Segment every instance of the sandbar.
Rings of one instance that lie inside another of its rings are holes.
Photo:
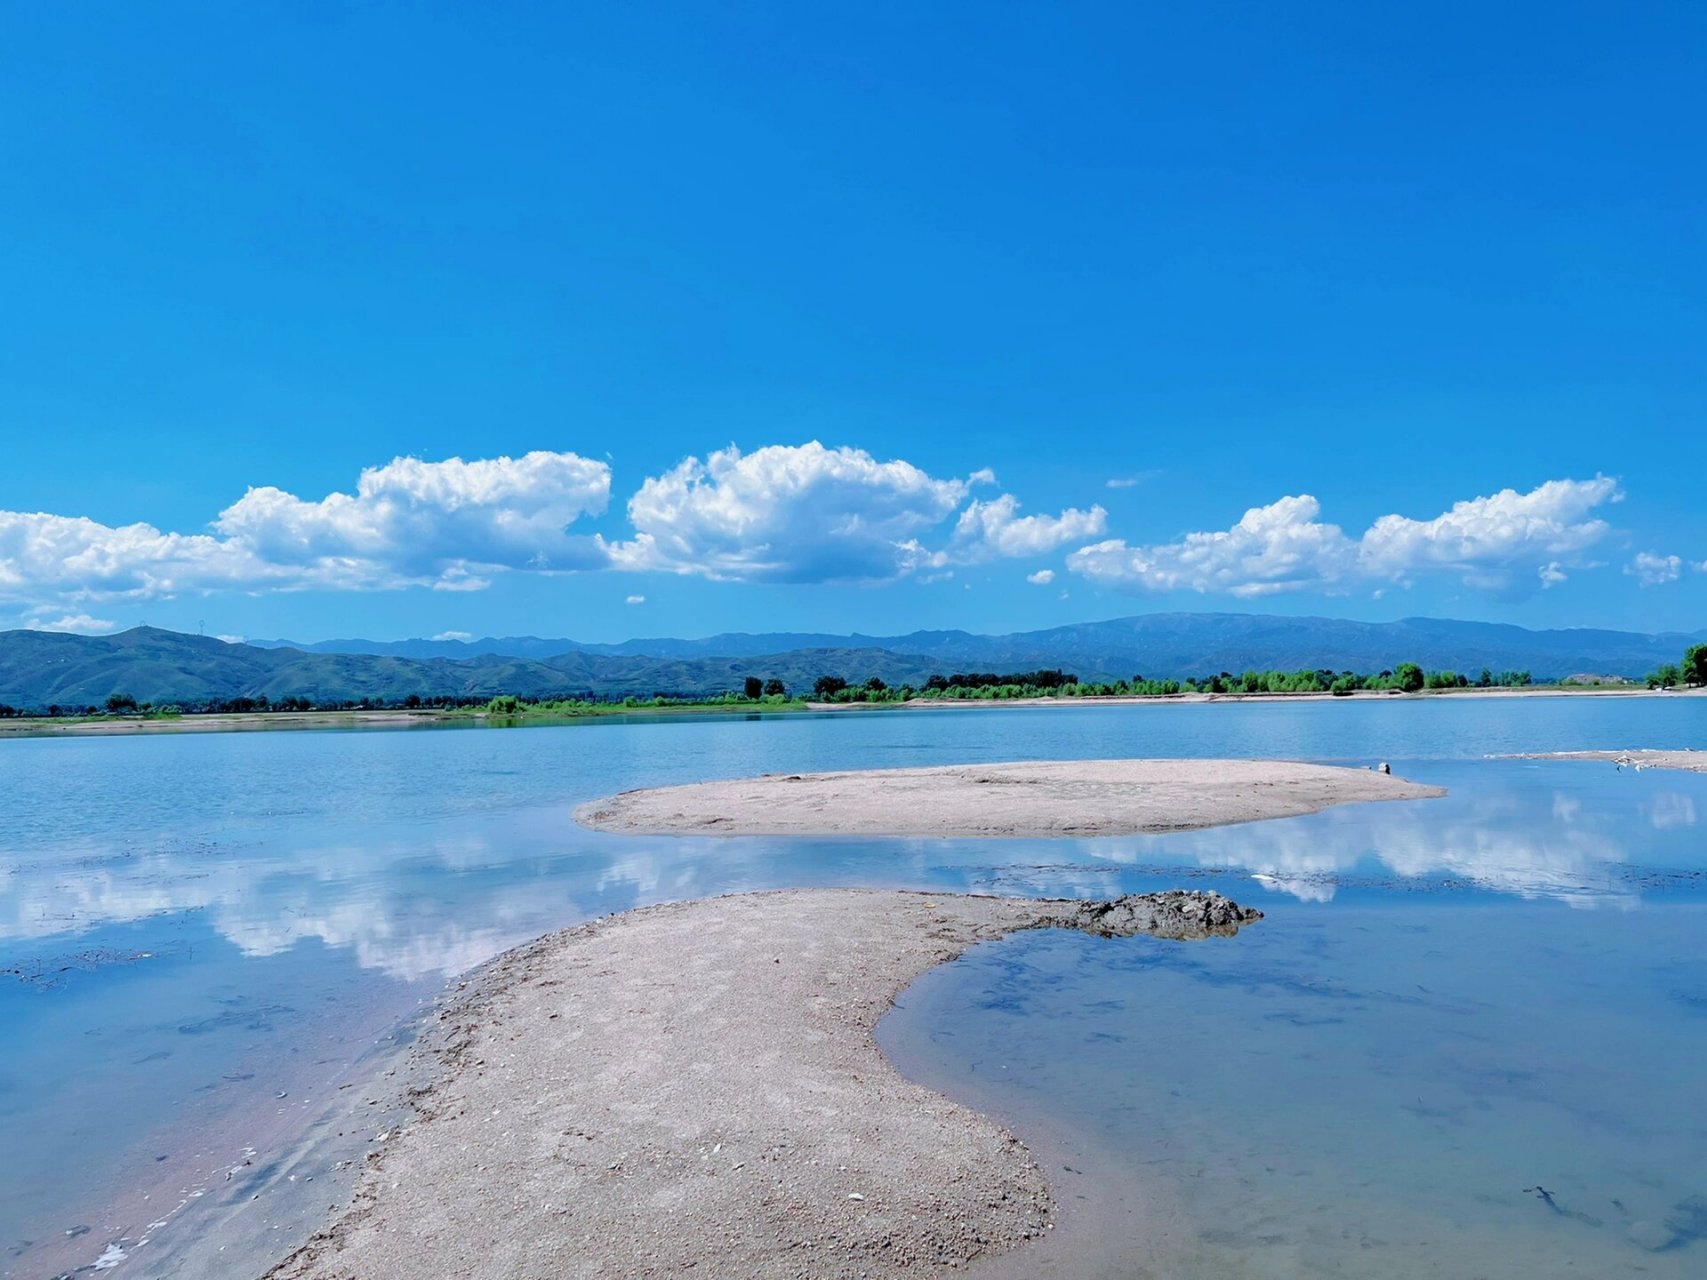
[[[846,835],[992,838],[1109,836],[1165,832],[1307,814],[1340,803],[1434,797],[1445,792],[1373,770],[1264,760],[1095,760],[1030,762],[806,774],[772,774],[754,778],[629,791],[581,805],[574,812],[575,821],[593,829],[623,833],[752,836]]]
[[[1637,749],[1633,750],[1590,750],[1535,753],[1518,753],[1502,757],[1508,759],[1581,761],[1596,761],[1613,763],[1622,768],[1646,769],[1653,768],[1694,772],[1707,772],[1707,753],[1690,750]]]
[[[417,1280],[422,1276],[647,1277],[684,1273],[771,1280],[775,1277],[934,1277],[1015,1248],[1051,1229],[1055,1209],[1048,1182],[1022,1142],[995,1122],[898,1075],[875,1045],[871,1032],[897,995],[920,973],[976,944],[1028,927],[1069,927],[1109,936],[1143,933],[1180,939],[1232,933],[1261,915],[1214,894],[1172,892],[1093,903],[842,889],[749,894],[640,909],[551,936],[500,957],[464,985],[439,1014],[437,1036],[418,1050],[438,1071],[415,1098],[416,1118],[374,1145],[350,1206],[268,1274],[268,1280]]]

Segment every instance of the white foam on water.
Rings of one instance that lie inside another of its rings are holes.
[[[128,1255],[116,1241],[108,1244],[105,1250],[93,1263],[93,1269],[97,1271],[115,1268],[125,1261]]]

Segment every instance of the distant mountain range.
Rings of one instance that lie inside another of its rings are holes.
[[[1433,670],[1528,670],[1541,680],[1585,672],[1637,676],[1678,658],[1700,636],[1582,629],[1535,631],[1511,625],[1419,618],[1386,623],[1261,615],[1181,613],[1144,615],[1007,635],[932,630],[892,636],[797,633],[725,634],[697,640],[661,638],[602,644],[532,637],[444,640],[231,643],[145,627],[102,638],[24,631],[0,632],[0,703],[30,708],[98,704],[119,691],[155,703],[195,703],[239,697],[304,697],[320,702],[440,696],[486,697],[505,692],[527,697],[701,695],[738,688],[746,675],[781,679],[792,690],[806,690],[819,674],[917,684],[934,672],[1065,669],[1086,679],[1167,678],[1260,668],[1378,671],[1408,660]]]
[[[142,703],[193,705],[241,697],[306,698],[318,704],[425,697],[487,698],[503,692],[531,698],[651,696],[656,693],[693,696],[738,690],[747,675],[781,679],[792,690],[809,689],[819,674],[840,674],[849,680],[876,674],[893,683],[921,682],[932,669],[928,660],[874,650],[800,650],[785,654],[692,659],[616,656],[567,651],[546,659],[487,654],[458,660],[318,652],[227,643],[217,639],[142,627],[111,636],[87,637],[28,631],[0,632],[0,703],[30,709],[101,704],[112,693],[129,693]]]
[[[490,655],[543,659],[568,653],[665,658],[752,657],[803,650],[877,650],[932,659],[941,665],[1010,669],[1065,666],[1088,678],[1173,677],[1257,668],[1377,670],[1410,660],[1435,670],[1528,669],[1538,678],[1554,678],[1582,671],[1642,676],[1661,662],[1676,661],[1685,646],[1699,638],[1683,633],[1656,635],[1593,629],[1532,630],[1513,625],[1424,618],[1374,624],[1329,618],[1210,613],[1172,613],[1143,615],[1005,635],[981,635],[952,629],[882,636],[817,633],[725,633],[702,639],[652,638],[605,644],[535,637],[396,641],[332,640],[308,644],[259,640],[251,644],[316,652],[459,660]]]

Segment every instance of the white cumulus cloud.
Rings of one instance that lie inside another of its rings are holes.
[[[1454,573],[1471,586],[1498,591],[1512,590],[1553,562],[1564,563],[1601,541],[1611,531],[1607,522],[1590,516],[1597,507],[1622,499],[1615,479],[1599,475],[1590,481],[1553,480],[1523,494],[1508,488],[1493,495],[1456,503],[1448,512],[1425,522],[1390,514],[1379,518],[1363,536],[1358,556],[1366,576],[1404,581],[1415,573],[1435,571]]]
[[[469,642],[475,637],[470,632],[455,630],[446,630],[431,637],[434,642]]]
[[[228,584],[263,580],[266,569],[247,548],[211,536],[165,533],[143,522],[114,528],[86,518],[0,510],[0,601],[24,603],[158,597],[197,588],[207,583]]]
[[[626,597],[625,601],[626,605],[635,606],[643,605],[646,601],[646,597],[642,594],[631,594]]]
[[[1355,547],[1337,525],[1318,522],[1319,502],[1306,494],[1251,509],[1228,531],[1191,533],[1175,544],[1133,547],[1118,539],[1092,544],[1068,555],[1068,569],[1103,585],[1140,588],[1157,592],[1186,589],[1248,598],[1310,588],[1332,588],[1346,578],[1356,564]]]
[[[1614,479],[1600,475],[1589,481],[1554,480],[1521,494],[1511,489],[1457,503],[1448,511],[1427,521],[1385,514],[1354,540],[1337,525],[1320,520],[1320,503],[1310,495],[1294,495],[1248,511],[1231,530],[1189,533],[1174,543],[1134,547],[1117,538],[1086,546],[1068,555],[1068,569],[1103,585],[1157,591],[1187,590],[1246,598],[1300,590],[1336,592],[1393,582],[1407,583],[1422,574],[1446,574],[1481,589],[1516,595],[1565,581],[1565,569],[1583,564],[1583,554],[1607,537],[1611,526],[1591,513],[1622,496]]]
[[[271,564],[291,566],[312,580],[325,578],[340,586],[353,578],[384,586],[411,582],[457,586],[474,568],[568,570],[598,567],[606,558],[595,539],[570,535],[565,528],[582,516],[602,513],[609,500],[610,470],[607,464],[568,453],[531,452],[520,458],[427,462],[405,457],[360,473],[356,494],[335,493],[311,502],[272,487],[253,488],[217,518],[214,528]]]
[[[1663,556],[1653,552],[1644,551],[1637,554],[1632,561],[1624,570],[1625,574],[1636,577],[1640,585],[1644,587],[1662,585],[1678,580],[1683,570],[1682,558],[1676,554]]]
[[[109,632],[115,629],[116,623],[112,621],[93,617],[86,613],[63,614],[57,618],[39,617],[31,620],[28,625],[32,629],[40,631],[85,634],[96,634]]]
[[[361,472],[355,494],[336,493],[312,502],[273,487],[253,488],[217,516],[211,534],[164,532],[144,522],[115,528],[84,518],[0,510],[0,602],[36,605],[151,599],[215,590],[368,589],[423,585],[445,590],[475,590],[488,584],[487,573],[504,570],[556,571],[599,567],[608,559],[598,539],[568,534],[566,525],[603,511],[609,501],[609,466],[568,453],[533,452],[522,457],[428,462],[406,457]]]
[[[1027,575],[1026,581],[1034,585],[1050,585],[1054,580],[1056,575],[1052,569],[1042,569]]]
[[[627,505],[636,538],[609,546],[612,559],[622,568],[698,574],[717,579],[784,583],[882,581],[943,562],[940,553],[925,549],[919,537],[944,521],[962,503],[975,479],[937,479],[904,460],[879,461],[864,450],[846,447],[830,449],[815,441],[799,446],[768,446],[743,455],[735,446],[711,453],[704,461],[691,456],[664,475],[648,478]]]
[[[1004,494],[989,501],[973,500],[963,512],[956,523],[954,542],[962,555],[977,558],[989,555],[1017,558],[1045,554],[1069,542],[1100,535],[1106,527],[1106,510],[1095,504],[1087,511],[1069,507],[1057,516],[1039,515],[1018,516],[1018,500],[1012,494]]]

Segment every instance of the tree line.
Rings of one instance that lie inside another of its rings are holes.
[[[1325,693],[1344,696],[1360,691],[1418,692],[1429,689],[1527,687],[1534,683],[1530,671],[1482,669],[1476,676],[1449,670],[1428,670],[1408,661],[1373,674],[1322,669],[1229,671],[1177,679],[1150,679],[1138,674],[1126,680],[1087,681],[1060,668],[1013,672],[961,672],[931,674],[922,684],[891,686],[875,675],[859,683],[834,675],[817,676],[810,694],[815,701],[835,703],[881,703],[917,700],[1003,700],[1048,697],[1170,696],[1180,694],[1250,694]],[[0,719],[45,714],[50,718],[109,715],[167,718],[188,714],[262,714],[278,712],[411,710],[476,711],[499,716],[534,714],[572,715],[623,709],[664,709],[674,707],[781,706],[792,702],[782,679],[746,676],[740,689],[706,696],[659,690],[650,696],[601,697],[589,689],[570,696],[408,695],[388,698],[318,699],[295,695],[274,699],[261,695],[161,703],[140,702],[127,692],[115,692],[99,704],[52,704],[37,711],[0,703]],[[1662,665],[1645,678],[1649,689],[1707,686],[1707,643],[1689,646],[1679,663]]]
[[[479,711],[500,715],[517,715],[533,712],[573,714],[591,711],[643,707],[729,705],[776,705],[788,702],[786,686],[780,679],[745,678],[742,690],[706,695],[661,691],[645,696],[630,695],[601,697],[590,689],[568,696],[470,695],[408,695],[392,697],[367,696],[357,699],[318,699],[294,695],[277,698],[262,695],[155,703],[140,700],[126,692],[115,692],[100,704],[56,703],[32,710],[0,702],[0,719],[44,715],[49,718],[121,717],[168,718],[191,714],[265,714],[295,712],[374,711]]]
[[[1138,674],[1127,680],[1086,681],[1066,671],[1050,669],[1029,672],[932,674],[922,685],[892,687],[877,676],[858,684],[837,676],[821,676],[814,682],[814,699],[834,703],[875,703],[920,700],[1000,700],[1048,697],[1171,696],[1181,694],[1243,694],[1322,693],[1344,696],[1363,690],[1415,693],[1426,689],[1525,687],[1534,683],[1528,670],[1495,671],[1485,668],[1476,676],[1449,670],[1426,671],[1416,663],[1402,663],[1374,674],[1327,669],[1223,671],[1215,674],[1177,679],[1148,679]]]
[[[1645,681],[1650,689],[1664,689],[1682,685],[1693,687],[1707,686],[1707,644],[1697,644],[1686,649],[1681,662],[1676,664],[1664,664],[1648,675]]]

